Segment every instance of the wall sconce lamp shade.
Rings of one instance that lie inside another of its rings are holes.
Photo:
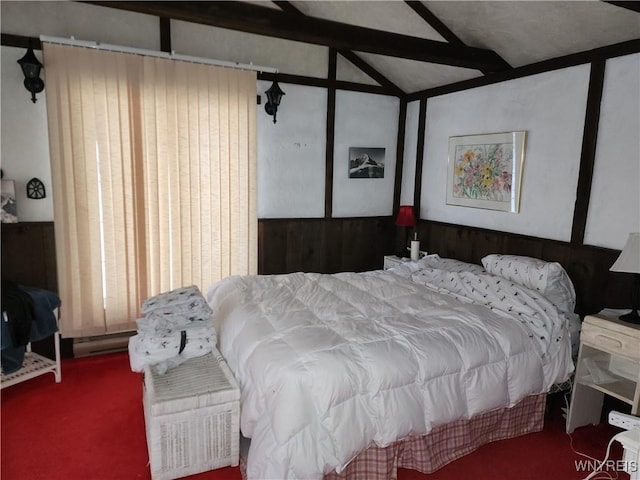
[[[274,81],[270,88],[265,92],[267,99],[265,106],[265,110],[268,114],[273,116],[273,123],[276,124],[276,117],[277,111],[281,101],[282,97],[285,93],[280,88],[277,81]]]
[[[632,323],[640,324],[640,316],[637,311],[640,307],[640,233],[631,233],[621,253],[610,269],[610,271],[616,272],[629,273],[634,274],[634,281],[632,289],[632,312],[618,317],[622,320]]]
[[[413,206],[409,205],[404,205],[399,207],[399,210],[395,222],[397,226],[406,227],[414,227],[417,223],[415,218]]]
[[[27,90],[31,92],[31,99],[34,104],[36,101],[36,93],[42,92],[44,88],[44,82],[40,77],[40,73],[43,66],[34,53],[30,43],[27,52],[22,58],[17,61],[20,65],[24,76],[24,85]]]

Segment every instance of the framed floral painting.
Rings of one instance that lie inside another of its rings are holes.
[[[519,209],[521,184],[526,132],[521,130],[512,132],[449,137],[448,181],[447,186],[447,204],[504,211],[517,213]]]

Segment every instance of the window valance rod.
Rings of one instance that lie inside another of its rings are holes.
[[[279,73],[276,68],[241,63],[229,61],[210,59],[180,54],[157,51],[102,43],[94,41],[77,40],[73,37],[69,38],[57,37],[42,35],[38,38],[43,42],[74,46],[110,51],[126,53],[170,59],[194,63],[198,63],[247,70],[253,70],[258,72]]]

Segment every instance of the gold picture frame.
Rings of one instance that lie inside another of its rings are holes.
[[[526,135],[526,131],[515,131],[511,132],[460,136],[449,137],[447,192],[446,204],[451,205],[478,208],[518,213],[520,208],[521,187]]]

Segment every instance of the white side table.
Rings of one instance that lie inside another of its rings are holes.
[[[623,471],[628,472],[631,480],[640,480],[640,429],[632,429],[623,433],[617,440],[623,447]]]
[[[620,321],[615,316],[600,314],[585,316],[582,327],[576,372],[566,429],[569,434],[577,427],[589,424],[599,424],[604,396],[609,395],[631,405],[631,415],[638,415],[640,400],[640,326]]]
[[[403,263],[411,261],[409,258],[403,258],[399,257],[396,255],[386,255],[385,257],[384,255],[383,269],[387,270],[388,269],[399,266]]]

